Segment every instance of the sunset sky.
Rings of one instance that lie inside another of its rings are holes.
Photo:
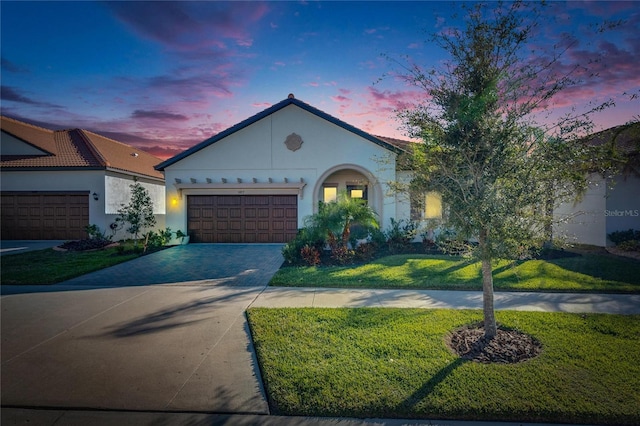
[[[83,2],[9,2],[0,2],[2,74],[1,106],[3,114],[53,129],[84,128],[139,147],[166,159],[294,94],[296,98],[372,134],[404,138],[393,111],[425,99],[424,93],[392,76],[407,57],[425,67],[439,66],[447,58],[444,52],[428,41],[429,35],[460,24],[451,14],[461,3],[421,1],[409,2],[371,1],[347,2],[284,1],[268,2]],[[557,99],[556,115],[572,107],[582,110],[589,103],[613,98],[617,105],[594,118],[597,130],[625,123],[640,114],[640,2],[551,2],[535,45],[537,54],[545,54],[567,32],[573,34],[576,43],[561,59],[567,68],[576,63],[589,64],[594,75]],[[604,19],[623,20],[621,26],[600,34],[593,27]]]

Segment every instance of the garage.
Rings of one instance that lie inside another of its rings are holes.
[[[45,192],[30,192],[26,193],[14,192],[2,192],[1,197],[1,238],[7,240],[68,240],[86,238],[85,226],[89,225],[89,195],[85,192]]]
[[[287,242],[294,238],[297,232],[297,195],[188,195],[187,199],[188,221],[188,231],[191,242],[200,243],[282,243]]]

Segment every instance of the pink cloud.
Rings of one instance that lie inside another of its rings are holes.
[[[331,96],[330,98],[334,101],[339,103],[346,102],[352,100],[344,96]]]
[[[110,2],[106,4],[116,17],[138,33],[148,38],[159,42],[171,49],[179,51],[189,51],[214,46],[222,47],[220,39],[229,39],[245,43],[251,39],[250,32],[253,25],[265,16],[268,10],[268,4],[264,2],[255,3],[241,2]]]
[[[253,44],[253,39],[249,38],[245,39],[239,39],[235,42],[238,46],[247,47],[251,47]]]

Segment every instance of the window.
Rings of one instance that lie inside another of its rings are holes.
[[[424,219],[441,219],[443,210],[442,205],[442,197],[440,193],[434,191],[430,191],[425,194],[425,202]]]
[[[417,221],[429,219],[442,219],[443,215],[443,207],[441,194],[435,191],[430,191],[423,194],[416,194],[411,196],[411,220]]]
[[[361,199],[366,201],[368,198],[367,189],[367,185],[347,185],[347,192],[350,198],[354,198]]]
[[[332,202],[337,200],[337,189],[338,191],[337,185],[331,184],[327,184],[323,186],[323,200],[325,203]]]

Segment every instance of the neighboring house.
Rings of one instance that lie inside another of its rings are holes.
[[[34,240],[45,239],[66,240],[86,238],[86,225],[94,224],[111,236],[110,224],[114,223],[119,208],[130,201],[130,187],[135,178],[148,190],[153,201],[157,220],[157,228],[164,228],[165,202],[164,175],[153,167],[162,160],[154,156],[130,146],[81,129],[53,131],[2,116],[1,121],[0,156],[1,200],[1,238],[7,240]],[[121,229],[114,235],[115,240],[125,237],[125,231]]]
[[[618,153],[622,156],[621,173],[615,176],[606,178],[596,172],[590,176],[591,184],[581,201],[562,205],[554,211],[555,219],[561,222],[554,229],[555,236],[569,241],[567,242],[594,245],[604,247],[612,244],[608,237],[611,232],[632,229],[640,230],[640,122],[628,125],[618,126],[595,134],[590,138],[593,145],[613,145]]]
[[[389,192],[387,183],[397,179],[396,157],[402,150],[392,143],[397,141],[371,135],[290,96],[286,99],[172,158],[158,165],[156,169],[165,173],[167,202],[167,225],[173,229],[187,230],[192,242],[285,242],[291,240],[304,223],[304,218],[317,212],[319,202],[334,200],[340,191],[347,191],[350,196],[364,199],[377,213],[382,227],[387,228],[391,218],[409,217],[409,206],[400,202],[397,195]]]

